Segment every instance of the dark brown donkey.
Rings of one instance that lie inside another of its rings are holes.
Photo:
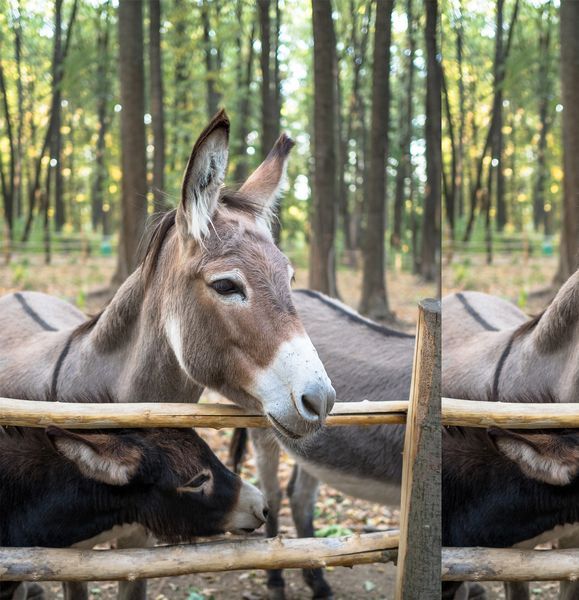
[[[114,528],[139,525],[160,540],[173,543],[187,541],[196,536],[214,535],[228,531],[249,531],[261,526],[267,515],[265,501],[258,489],[231,473],[220,461],[194,430],[164,429],[107,431],[75,433],[50,426],[46,431],[30,429],[0,428],[0,546],[90,547],[114,534]],[[0,583],[0,597],[10,598],[19,583]],[[24,584],[25,591],[30,592],[36,588]],[[24,589],[17,592],[24,597]]]
[[[197,402],[205,386],[217,390],[239,405],[263,412],[283,438],[297,439],[317,432],[334,403],[335,393],[322,364],[294,308],[290,288],[293,272],[286,257],[275,246],[269,227],[270,214],[284,179],[287,158],[293,142],[283,134],[263,163],[236,193],[221,188],[227,167],[229,122],[223,110],[214,118],[195,143],[185,174],[180,207],[166,214],[156,226],[141,265],[124,283],[104,311],[90,321],[70,303],[39,293],[15,293],[0,299],[0,397],[68,401],[109,399],[115,402],[152,401]]]

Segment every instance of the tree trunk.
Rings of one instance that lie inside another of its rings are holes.
[[[425,192],[423,220],[422,227],[422,245],[421,250],[420,273],[426,281],[439,281],[440,221],[441,175],[442,168],[441,145],[441,68],[437,55],[437,37],[438,9],[437,2],[426,0],[426,19],[425,36],[427,60],[426,105],[426,121],[425,128],[427,180]]]
[[[4,212],[7,228],[8,237],[12,240],[14,221],[14,196],[15,174],[15,149],[12,125],[12,120],[8,104],[7,91],[4,73],[3,65],[0,59],[0,93],[2,97],[5,127],[9,145],[9,152],[8,177],[7,181],[2,166],[2,185]]]
[[[47,183],[52,175],[54,183],[55,217],[55,230],[60,232],[66,220],[63,194],[62,166],[61,162],[62,136],[61,132],[62,118],[62,110],[61,103],[62,93],[61,86],[63,75],[62,23],[62,0],[55,0],[54,45],[52,83],[53,87],[52,126],[51,130],[49,174],[47,178]],[[50,207],[49,186],[47,192],[46,207]],[[49,257],[49,251],[46,256]]]
[[[551,60],[551,2],[544,7],[542,16],[546,15],[546,22],[541,18],[541,31],[539,37],[539,54],[540,60],[538,70],[539,123],[539,140],[537,150],[536,168],[537,172],[533,201],[533,221],[535,230],[539,231],[541,225],[546,235],[545,187],[547,176],[546,158],[547,146],[547,136],[550,124],[549,111],[550,96],[552,92],[550,76]]]
[[[408,180],[411,176],[411,153],[413,105],[414,60],[416,47],[414,32],[414,22],[412,10],[412,0],[406,0],[407,28],[407,42],[409,53],[407,58],[405,83],[404,92],[401,96],[399,111],[400,117],[399,127],[400,131],[400,160],[397,168],[395,194],[392,237],[391,235],[391,245],[396,248],[400,248],[403,235],[403,220],[405,201],[408,197],[406,190]]]
[[[217,113],[221,99],[221,95],[218,90],[216,84],[219,74],[219,70],[218,50],[212,42],[210,34],[211,29],[210,8],[208,0],[203,0],[201,6],[201,12],[203,27],[204,53],[205,57],[207,106],[209,120]]]
[[[562,230],[559,269],[556,279],[561,282],[567,279],[579,266],[579,103],[579,35],[579,3],[574,0],[562,0],[560,12],[561,64],[561,79],[563,106],[563,121],[564,193],[562,211]]]
[[[261,93],[262,103],[261,111],[262,123],[261,142],[262,158],[265,158],[275,143],[280,133],[280,122],[281,100],[279,76],[279,60],[277,55],[279,44],[279,33],[281,17],[278,0],[275,6],[276,18],[274,27],[275,35],[273,42],[273,60],[272,55],[270,0],[258,0],[258,7],[261,41],[261,49],[260,62],[262,77]],[[272,224],[274,238],[279,244],[281,232],[281,207],[278,203],[276,214],[279,216]]]
[[[463,54],[464,26],[462,0],[459,0],[459,7],[458,24],[456,38],[456,44],[458,75],[459,105],[458,142],[456,162],[456,180],[455,184],[456,196],[455,200],[458,206],[458,215],[461,219],[465,214],[464,198],[464,162],[465,154],[464,150],[466,113],[465,104],[465,92],[463,66]]]
[[[22,16],[20,2],[17,3],[18,14],[15,20],[14,27],[14,36],[15,56],[17,79],[17,120],[15,177],[14,186],[14,210],[17,217],[22,216],[22,189],[23,155],[22,144],[24,125],[24,94],[22,78],[22,29],[21,20]]]
[[[360,29],[360,37],[357,36],[357,21],[355,17],[357,10],[355,0],[350,0],[350,11],[353,19],[352,30],[352,45],[354,50],[352,54],[352,67],[353,73],[352,92],[349,117],[351,125],[351,131],[348,135],[348,139],[354,139],[356,143],[355,161],[352,177],[355,182],[355,195],[349,218],[351,231],[350,235],[352,250],[360,249],[362,244],[362,219],[367,197],[367,183],[366,178],[367,146],[366,107],[362,86],[362,70],[367,61],[367,54],[372,16],[373,0],[368,0]]]
[[[185,16],[189,8],[189,3],[185,4],[182,0],[174,0],[175,22],[173,40],[173,51],[175,55],[175,66],[173,86],[174,96],[172,115],[172,141],[170,155],[170,171],[175,172],[183,156],[188,156],[191,149],[189,128],[182,125],[191,121],[191,116],[188,104],[190,94],[189,73],[189,54],[183,50],[189,46],[190,40],[187,33]]]
[[[247,40],[247,51],[243,53],[243,41],[242,32],[240,31],[237,39],[238,59],[237,69],[238,101],[238,119],[236,140],[236,159],[234,177],[236,182],[243,182],[249,176],[249,167],[247,153],[247,137],[250,131],[251,103],[251,83],[253,78],[255,23],[253,20]],[[238,0],[237,8],[238,22],[242,23],[242,1]]]
[[[471,201],[468,221],[463,238],[465,242],[469,240],[473,230],[480,198],[484,197],[484,191],[482,185],[483,177],[484,161],[489,150],[496,148],[496,138],[495,133],[498,123],[497,115],[499,114],[498,103],[501,105],[500,111],[502,111],[502,85],[505,75],[505,68],[512,44],[514,30],[520,4],[520,0],[516,0],[509,27],[506,46],[504,52],[501,51],[500,69],[495,68],[495,78],[493,106],[491,121],[483,150],[480,156],[476,170],[476,180],[474,185],[471,190]],[[502,155],[502,145],[499,149]],[[496,80],[500,77],[500,83]],[[493,152],[494,157],[497,152]],[[501,185],[504,185],[504,179]]]
[[[163,77],[161,47],[161,5],[160,0],[149,0],[149,44],[150,76],[150,106],[152,122],[154,154],[153,159],[153,183],[154,208],[155,212],[162,212],[169,208],[164,196],[165,144],[164,100]]]
[[[98,64],[97,71],[97,109],[98,129],[95,156],[95,165],[92,195],[92,228],[95,232],[100,227],[104,230],[104,187],[106,178],[105,155],[106,150],[105,143],[105,138],[108,126],[108,118],[107,109],[110,86],[108,71],[109,58],[110,16],[110,4],[108,1],[101,9],[104,13],[104,24],[102,11],[99,20],[99,29],[97,37],[97,51],[101,59]]]
[[[129,0],[120,0],[118,14],[120,86],[122,110],[120,115],[121,129],[122,186],[121,211],[121,225],[117,269],[113,283],[119,284],[137,267],[137,251],[140,239],[143,233],[147,214],[146,143],[144,118],[144,79],[142,3]]]
[[[505,76],[506,56],[503,46],[504,0],[497,0],[497,13],[495,39],[494,105],[493,110],[493,118],[495,122],[492,146],[492,154],[494,165],[490,164],[496,175],[496,197],[497,213],[496,224],[499,231],[503,230],[507,219],[504,192],[503,135],[503,88]],[[489,206],[487,213],[492,203],[492,197],[487,193]]]
[[[60,80],[57,85],[52,86],[53,91],[51,101],[50,116],[42,147],[33,169],[34,173],[34,177],[29,190],[29,202],[27,219],[22,237],[23,242],[28,241],[30,235],[35,212],[38,202],[42,197],[40,189],[40,183],[42,172],[42,161],[51,143],[54,127],[55,106],[57,101],[60,102],[55,93],[60,87]],[[78,7],[78,0],[74,0],[66,30],[67,32],[66,39],[60,63],[63,67],[69,50]],[[63,74],[62,70],[57,71],[62,79]],[[31,129],[35,130],[32,124]],[[32,117],[30,122],[33,124]]]
[[[376,8],[374,47],[374,59],[372,79],[372,109],[370,163],[368,174],[368,200],[367,204],[365,242],[363,250],[363,271],[362,294],[359,311],[375,319],[390,320],[394,317],[389,308],[386,290],[385,265],[386,195],[386,163],[388,155],[388,143],[390,104],[390,53],[393,0],[378,0]]]
[[[312,228],[310,247],[309,287],[333,296],[337,295],[334,241],[335,235],[335,206],[336,188],[335,117],[336,93],[333,71],[335,50],[332,46],[335,38],[333,31],[332,9],[331,0],[312,0],[314,51],[314,112],[313,135],[314,157]]]
[[[457,161],[457,156],[453,117],[450,104],[450,100],[446,80],[446,76],[441,66],[440,68],[446,116],[446,122],[451,150],[450,178],[446,176],[443,163],[442,180],[444,191],[446,214],[448,224],[450,232],[450,240],[454,242],[455,236],[456,197]]]

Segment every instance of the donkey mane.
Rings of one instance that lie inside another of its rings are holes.
[[[534,330],[545,313],[547,309],[546,308],[536,315],[532,316],[529,320],[520,325],[514,332],[511,339],[516,339],[525,335],[530,332]]]
[[[147,289],[155,272],[162,249],[169,232],[174,228],[176,221],[176,208],[157,215],[152,220],[143,237],[141,247],[145,249],[140,259],[138,267],[142,267],[142,279],[145,291]],[[252,201],[243,194],[233,189],[223,188],[220,193],[219,203],[233,211],[255,218],[261,215],[264,207]],[[75,328],[71,335],[71,339],[89,332],[95,327],[109,303],[103,309]]]
[[[307,296],[316,299],[332,309],[344,318],[354,323],[363,325],[367,328],[381,334],[386,337],[414,338],[414,335],[383,326],[368,319],[357,313],[348,307],[333,299],[329,298],[323,294],[313,290],[307,289],[299,289],[292,292],[299,293]]]

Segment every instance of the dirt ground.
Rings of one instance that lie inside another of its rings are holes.
[[[540,311],[549,299],[549,294],[539,293],[549,286],[556,269],[556,258],[531,258],[525,261],[518,257],[497,257],[493,266],[486,266],[483,256],[456,256],[443,270],[443,293],[466,289],[477,290],[499,295],[517,303],[522,309],[531,314]],[[66,256],[57,255],[50,266],[44,266],[42,256],[16,256],[10,266],[0,265],[0,294],[18,290],[42,291],[70,300],[87,313],[96,312],[103,301],[90,295],[92,291],[107,285],[114,271],[115,258]],[[259,570],[158,579],[150,582],[149,595],[150,600],[223,600],[233,598],[256,600],[265,598],[265,574]],[[343,534],[349,531],[363,532],[365,527],[397,528],[399,513],[386,508],[344,496],[322,484],[318,504],[316,526],[330,534]],[[327,577],[335,592],[337,600],[392,600],[395,569],[393,565],[364,565],[351,569],[343,568],[329,569]],[[413,275],[403,272],[395,272],[388,275],[388,290],[390,303],[401,326],[410,332],[415,327],[417,300],[437,294],[434,285],[426,285]],[[355,307],[359,300],[361,273],[343,269],[338,274],[338,283],[343,301]],[[300,600],[312,597],[298,570],[286,572],[287,600]],[[230,431],[200,430],[213,449],[226,461]],[[115,597],[116,583],[101,582],[90,585],[92,600],[111,600]],[[557,584],[531,584],[532,598],[550,600],[556,598]],[[287,501],[284,497],[281,515],[281,535],[295,536]],[[504,600],[502,584],[488,584],[489,600]],[[255,482],[255,466],[251,454],[244,467],[243,477]],[[284,456],[281,471],[282,483],[286,483],[291,472],[291,461]],[[47,585],[49,600],[62,599],[60,585]],[[298,268],[296,275],[296,287],[307,287],[307,271]]]

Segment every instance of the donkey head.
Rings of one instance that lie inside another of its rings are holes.
[[[252,531],[262,525],[267,516],[267,507],[263,496],[259,490],[228,470],[195,431],[188,429],[156,429],[77,433],[50,426],[46,432],[56,451],[75,465],[84,478],[113,486],[118,490],[109,492],[113,496],[125,495],[127,510],[131,511],[131,519],[145,526],[159,539],[172,542],[185,541],[197,536],[212,535],[227,531],[240,532]],[[80,487],[92,493],[91,488]]]
[[[164,309],[164,333],[180,367],[193,381],[219,391],[235,402],[250,409],[260,409],[283,436],[297,438],[315,431],[323,423],[335,400],[335,393],[323,366],[294,308],[291,293],[292,269],[288,260],[275,245],[269,226],[273,207],[283,182],[287,157],[294,143],[285,135],[281,136],[265,160],[237,192],[228,192],[222,188],[227,166],[229,121],[222,110],[201,134],[194,147],[185,172],[181,202],[175,214],[175,232],[158,262],[166,262],[163,296],[169,299]]]

